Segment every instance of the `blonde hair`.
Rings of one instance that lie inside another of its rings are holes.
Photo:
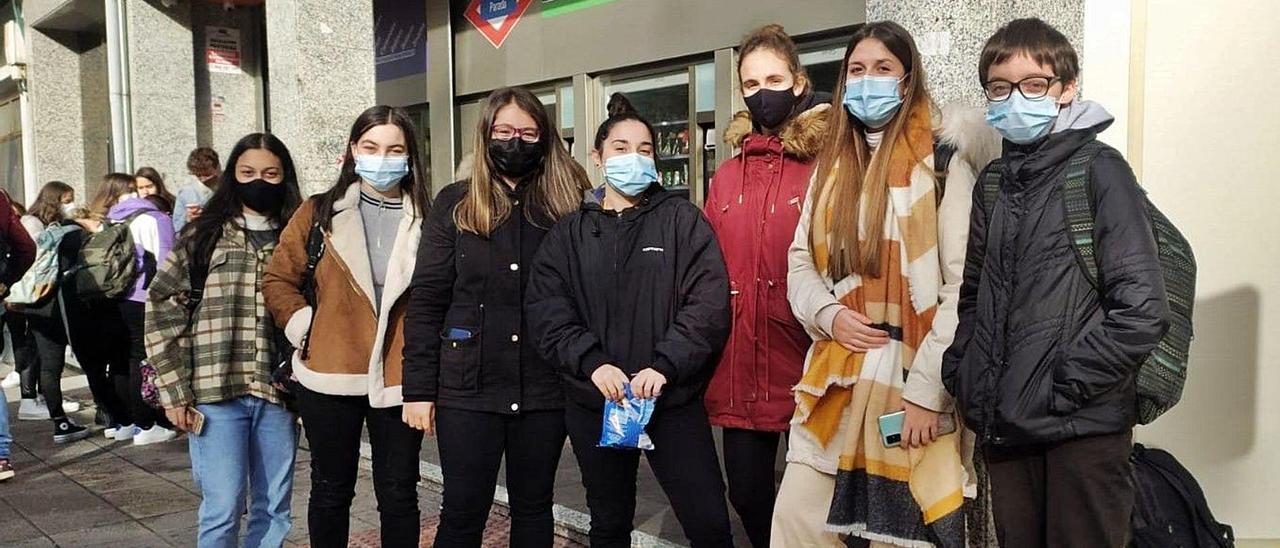
[[[106,218],[108,212],[119,200],[122,196],[136,191],[136,180],[134,176],[126,173],[110,173],[104,176],[94,199],[88,208],[92,216],[99,219]]]
[[[505,184],[496,174],[497,170],[488,153],[492,127],[498,111],[508,105],[514,105],[534,119],[541,135],[539,145],[543,147],[543,165],[530,176],[530,187],[526,196],[528,206],[525,210],[526,219],[535,224],[548,226],[579,208],[584,192],[590,188],[585,170],[568,154],[555,126],[537,97],[523,88],[509,87],[496,90],[489,95],[472,143],[473,165],[467,194],[457,205],[453,213],[456,225],[461,230],[487,238],[510,215],[513,204],[503,188]]]
[[[864,24],[853,36],[846,49],[835,93],[841,97],[847,79],[849,59],[857,45],[865,39],[877,39],[903,63],[906,73],[902,106],[884,130],[880,154],[874,156],[863,134],[866,127],[844,108],[832,109],[825,146],[818,158],[812,196],[816,200],[828,186],[831,198],[828,207],[837,214],[831,216],[827,234],[809,234],[811,247],[817,238],[828,238],[829,259],[827,268],[830,278],[838,280],[855,273],[867,276],[879,276],[882,264],[881,245],[888,208],[888,179],[891,151],[905,131],[911,110],[921,105],[932,109],[932,102],[925,86],[926,79],[918,50],[910,34],[901,26],[891,21]],[[825,215],[828,208],[814,207],[811,215]]]

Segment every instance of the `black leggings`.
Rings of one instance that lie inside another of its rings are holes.
[[[35,347],[29,329],[26,315],[20,312],[6,311],[3,316],[3,322],[9,331],[15,368],[20,377],[20,390],[22,399],[34,399],[38,396],[39,370],[38,362],[35,353]],[[2,339],[0,339],[0,348],[2,348]]]
[[[777,489],[775,468],[779,443],[783,433],[730,428],[723,428],[723,443],[725,470],[728,483],[728,499],[740,518],[752,545],[757,548],[769,547],[771,524]]]
[[[656,411],[646,430],[656,449],[644,453],[668,499],[676,516],[693,548],[733,546],[723,481],[709,422],[701,398],[689,403]],[[593,548],[629,547],[636,506],[636,479],[641,451],[597,447],[601,432],[602,412],[570,404],[566,410],[566,423],[585,487],[591,516],[590,543]]]
[[[65,363],[66,338],[60,317],[48,318],[28,315],[27,322],[37,364],[30,367],[39,369],[39,384],[40,392],[44,396],[51,419],[61,419],[66,417],[62,406],[63,398],[61,384]]]
[[[133,424],[132,415],[124,397],[129,389],[129,349],[121,342],[127,340],[118,303],[114,301],[105,301],[94,303],[64,300],[66,304],[66,319],[70,332],[69,343],[86,377],[96,405],[110,416],[111,426]]]
[[[113,375],[118,393],[123,389],[120,397],[126,404],[135,425],[145,430],[157,425],[167,428],[174,428],[165,416],[147,404],[142,398],[141,388],[142,380],[140,366],[145,357],[144,330],[145,304],[123,299],[119,305],[126,337],[118,343],[128,346],[128,375],[123,382],[120,376]]]

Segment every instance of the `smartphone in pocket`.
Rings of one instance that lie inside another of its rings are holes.
[[[191,414],[191,425],[190,433],[198,436],[202,434],[206,419],[205,415],[195,408],[193,407],[188,410]]]
[[[905,410],[879,416],[878,420],[881,433],[882,444],[886,447],[900,447],[902,440],[902,432],[905,421]],[[944,413],[939,416],[940,427],[937,436],[952,434],[956,431],[956,424],[952,413]]]

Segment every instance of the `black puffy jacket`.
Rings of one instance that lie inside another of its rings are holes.
[[[1096,220],[1094,235],[1100,278],[1098,289],[1087,278],[1068,239],[1061,189],[1069,156],[1111,124],[1109,120],[1090,128],[1066,130],[1024,147],[1005,142],[1003,182],[991,212],[984,209],[981,184],[975,188],[968,254],[959,304],[960,322],[953,345],[944,356],[943,376],[967,423],[984,444],[1010,446],[1128,431],[1136,422],[1136,369],[1166,332],[1168,310],[1157,250],[1142,191],[1126,161],[1108,146],[1090,163],[1090,192]]]
[[[440,407],[507,414],[563,408],[564,401],[555,368],[540,356],[526,331],[523,310],[523,297],[530,271],[529,266],[552,222],[540,219],[531,223],[524,204],[525,184],[508,193],[513,203],[510,215],[485,238],[458,229],[454,220],[454,209],[467,193],[470,183],[461,181],[443,189],[425,218],[416,267],[411,284],[412,292],[405,318],[406,343],[404,350],[403,397],[406,402],[436,402]],[[464,330],[472,335],[464,340],[446,339],[450,329]]]
[[[534,263],[526,299],[530,328],[543,354],[558,365],[569,400],[588,409],[602,409],[604,398],[589,378],[600,365],[614,364],[630,376],[648,367],[663,374],[668,382],[656,404],[658,410],[701,400],[730,329],[729,284],[723,257],[709,223],[695,205],[654,185],[636,206],[619,213],[590,202],[557,224],[547,236]]]

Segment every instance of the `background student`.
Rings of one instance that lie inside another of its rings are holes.
[[[0,239],[9,250],[9,257],[0,270],[0,296],[7,292],[9,286],[20,279],[35,259],[35,248],[34,243],[19,221],[19,217],[14,212],[9,201],[7,194],[0,192]],[[0,481],[5,481],[15,476],[10,459],[11,438],[9,425],[8,404],[0,388],[0,423]]]

